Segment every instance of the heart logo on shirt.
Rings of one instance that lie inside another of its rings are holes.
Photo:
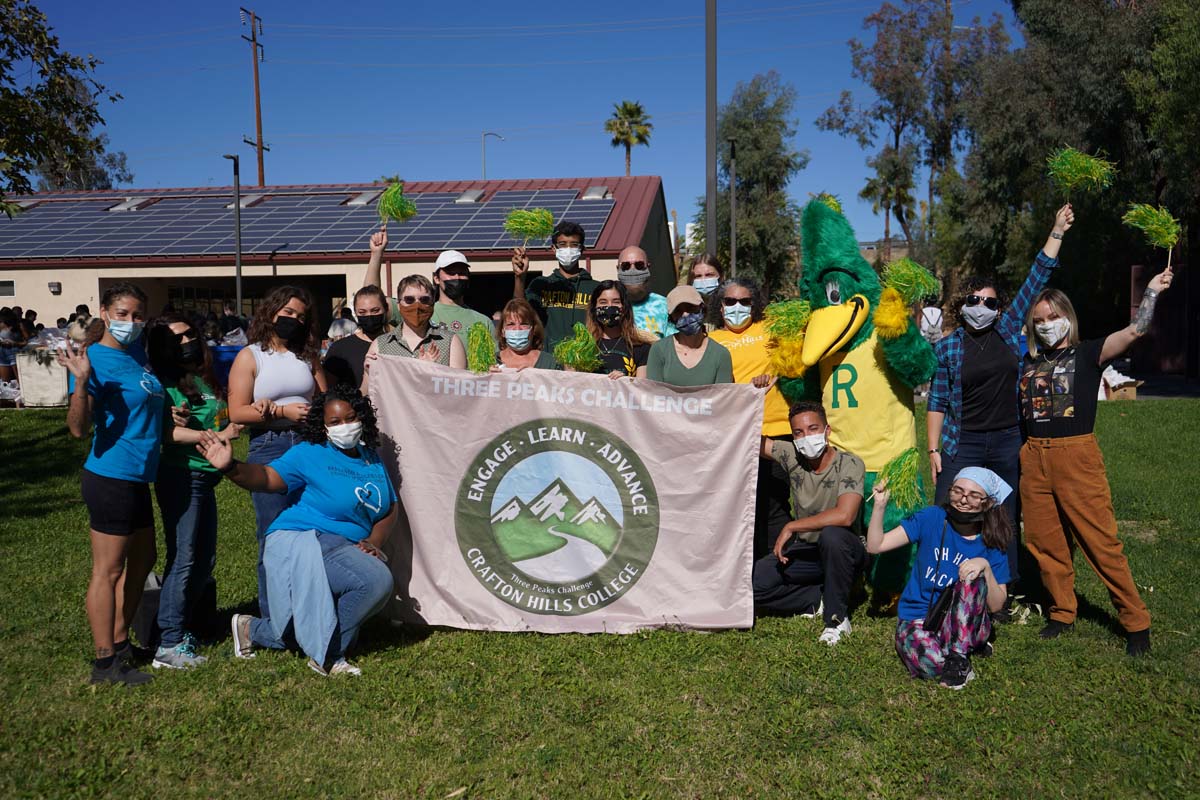
[[[148,372],[144,372],[140,382],[140,387],[149,394],[160,397],[162,393],[159,382]]]
[[[372,481],[367,483],[355,489],[355,495],[358,501],[372,512],[377,513],[381,510],[382,504],[382,495],[380,489]]]

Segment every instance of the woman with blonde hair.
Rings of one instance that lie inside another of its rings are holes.
[[[1020,403],[1026,441],[1020,453],[1020,491],[1027,545],[1038,563],[1044,585],[1051,596],[1047,625],[1039,632],[1042,639],[1054,639],[1073,628],[1076,615],[1072,539],[1107,588],[1127,637],[1127,654],[1137,657],[1150,651],[1150,615],[1136,587],[1120,543],[1103,458],[1093,432],[1101,375],[1106,365],[1119,356],[1148,331],[1159,294],[1169,287],[1173,277],[1170,268],[1151,279],[1131,324],[1103,338],[1081,340],[1075,311],[1067,295],[1056,289],[1045,289],[1036,296],[1025,324],[1032,333],[1019,380]]]

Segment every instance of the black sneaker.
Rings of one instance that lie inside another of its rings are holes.
[[[1074,623],[1066,623],[1051,619],[1039,633],[1039,637],[1046,640],[1055,639],[1065,633],[1072,633],[1074,628]]]
[[[1151,649],[1150,638],[1150,629],[1146,629],[1141,631],[1127,633],[1127,645],[1126,652],[1128,656],[1137,657],[1148,655]]]
[[[951,653],[946,656],[945,664],[940,679],[940,686],[955,690],[961,690],[969,681],[973,680],[975,676],[968,657],[955,653]]]
[[[990,641],[984,643],[973,650],[971,654],[972,656],[982,658],[990,658],[994,653],[994,646]]]
[[[135,669],[116,657],[109,667],[94,666],[89,680],[90,684],[101,684],[108,683],[135,686],[142,685],[153,680],[153,676]]]
[[[114,646],[114,654],[117,660],[123,663],[132,665],[135,664],[139,665],[148,663],[153,659],[155,651],[137,646],[128,640]]]

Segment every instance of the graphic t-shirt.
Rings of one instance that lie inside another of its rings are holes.
[[[625,375],[631,377],[635,376],[638,368],[646,365],[651,345],[647,343],[635,343],[631,352],[623,338],[611,339],[602,338],[597,340],[601,363],[601,367],[595,371],[599,374],[608,374],[614,371],[621,372]]]
[[[460,306],[437,302],[434,306],[432,321],[444,325],[452,333],[459,337],[465,348],[467,344],[467,338],[469,330],[475,323],[483,323],[488,331],[489,335],[494,335],[494,328],[493,321],[486,316],[472,309]]]
[[[854,494],[862,496],[864,489],[865,469],[862,460],[850,453],[839,450],[830,465],[824,471],[814,472],[808,466],[807,461],[799,456],[792,442],[773,441],[771,450],[773,458],[787,474],[790,485],[793,519],[803,519],[836,507],[838,499],[842,494]],[[808,542],[817,542],[820,530],[797,533],[796,539]],[[857,518],[852,529],[861,534],[861,523]]]
[[[642,302],[630,305],[636,327],[650,333],[659,338],[663,338],[674,334],[677,329],[668,319],[667,304],[665,296],[651,292]]]
[[[550,274],[533,278],[526,288],[525,297],[545,323],[546,349],[552,350],[556,344],[572,335],[574,323],[586,323],[587,308],[597,283],[586,270],[580,269],[575,276],[566,279],[558,269]]]
[[[371,344],[371,340],[365,340],[356,335],[351,335],[332,343],[323,363],[330,388],[343,383],[357,388],[361,385],[365,358]]]
[[[936,594],[942,589],[958,579],[959,565],[965,560],[980,557],[987,559],[997,584],[1007,585],[1011,579],[1005,550],[986,547],[981,535],[969,539],[960,535],[947,523],[945,510],[939,506],[929,506],[900,522],[909,541],[917,544],[916,555],[908,581],[901,595],[898,606],[898,619],[906,621],[924,619]]]
[[[694,367],[685,367],[679,359],[675,347],[675,337],[666,337],[651,345],[647,363],[647,375],[649,379],[683,387],[702,386],[733,382],[732,364],[729,352],[725,347],[710,338],[700,359]]]
[[[1022,417],[1027,436],[1055,438],[1093,433],[1099,387],[1104,367],[1099,361],[1104,339],[1091,339],[1072,347],[1040,352],[1036,358],[1025,356],[1019,383]]]
[[[723,328],[713,330],[710,336],[729,350],[732,360],[734,382],[748,384],[755,377],[769,372],[769,358],[767,347],[769,337],[765,330],[764,322],[753,322],[740,333]],[[780,436],[790,436],[791,430],[788,414],[789,406],[777,384],[765,395],[762,434],[769,437]]]
[[[267,534],[279,530],[311,530],[340,535],[354,542],[367,538],[374,524],[387,515],[396,500],[396,494],[384,466],[375,452],[361,445],[358,449],[360,458],[349,456],[328,442],[321,445],[304,442],[295,445],[279,458],[269,464],[285,482],[289,494],[299,489],[303,490],[298,501],[286,509],[270,524]]]
[[[165,403],[165,393],[160,382],[146,367],[146,356],[140,347],[123,350],[96,343],[86,350],[92,369],[86,389],[93,400],[93,437],[91,450],[84,466],[91,473],[111,478],[144,483],[153,481],[158,469]]]
[[[219,431],[228,426],[229,419],[227,406],[203,380],[196,379],[196,387],[200,395],[200,403],[192,405],[178,388],[167,386],[166,391],[171,405],[188,408],[191,412],[186,427],[192,430],[208,430]],[[164,440],[162,456],[163,463],[192,470],[213,473],[217,471],[196,449],[194,444],[173,443],[168,440],[170,425],[164,427]]]

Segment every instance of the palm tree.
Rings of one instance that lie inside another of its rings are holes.
[[[634,145],[648,145],[653,127],[649,117],[640,103],[626,100],[614,105],[614,114],[605,122],[604,131],[612,135],[611,143],[613,147],[625,146],[625,176],[631,175],[631,150]]]

